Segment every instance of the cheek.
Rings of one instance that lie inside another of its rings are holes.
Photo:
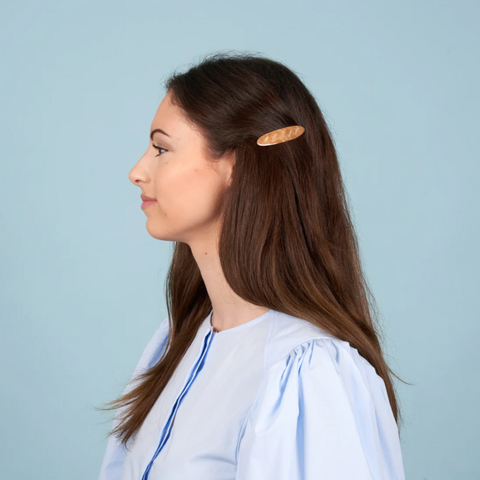
[[[204,167],[173,166],[169,164],[159,171],[156,181],[157,200],[161,211],[164,217],[178,225],[185,224],[200,223],[211,219],[218,215],[218,209],[223,187],[217,174],[211,169]]]

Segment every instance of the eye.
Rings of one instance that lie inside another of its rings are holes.
[[[159,151],[162,150],[169,151],[161,147],[155,146],[157,145],[152,144],[153,148],[157,149],[159,152],[159,154],[155,156],[160,156],[162,153]]]

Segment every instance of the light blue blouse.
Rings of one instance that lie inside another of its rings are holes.
[[[114,436],[109,438],[98,480],[318,480],[405,480],[399,435],[383,381],[372,366],[355,348],[302,319],[272,310],[264,314],[245,324],[219,332],[213,330],[210,313],[201,324],[196,336],[166,387],[155,403],[137,434],[125,449]],[[145,349],[132,377],[154,365],[166,347],[168,331],[168,318],[162,322]]]

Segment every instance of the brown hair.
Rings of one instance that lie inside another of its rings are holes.
[[[403,381],[387,366],[379,339],[383,339],[376,317],[376,306],[363,273],[356,234],[349,211],[334,142],[324,117],[313,95],[293,71],[281,63],[258,55],[217,53],[208,56],[184,73],[173,73],[163,84],[172,95],[172,100],[206,139],[207,153],[212,162],[228,153],[236,152],[231,184],[222,202],[222,226],[219,239],[219,256],[224,276],[234,292],[248,302],[304,319],[347,342],[369,361],[384,381],[397,427],[400,423],[400,412],[391,375]],[[136,378],[137,386],[99,410],[111,410],[122,407],[121,421],[108,435],[115,435],[125,444],[137,432],[195,337],[200,325],[213,308],[198,267],[189,246],[176,241],[166,285],[169,337],[165,352],[155,365]],[[267,132],[289,125],[303,125],[306,131],[298,139],[267,147],[256,145],[257,138]]]

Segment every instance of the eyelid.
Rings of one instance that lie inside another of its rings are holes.
[[[158,155],[155,156],[160,156],[167,151],[168,151],[167,149],[159,146],[156,146],[156,145],[152,143],[152,147],[158,150],[159,151]],[[160,152],[160,150],[164,150],[164,153]]]

